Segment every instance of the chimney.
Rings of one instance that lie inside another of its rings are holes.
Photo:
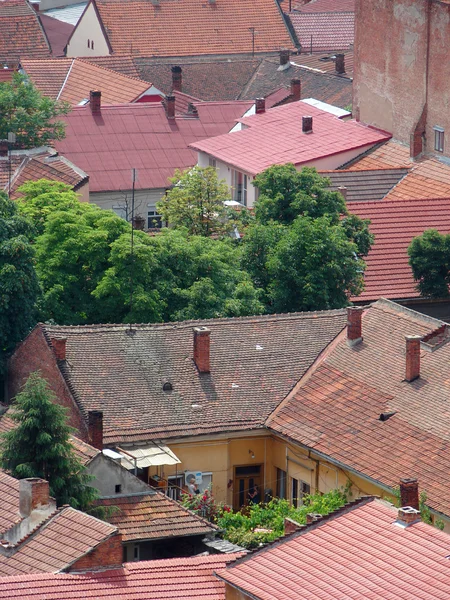
[[[0,143],[0,157],[7,157],[9,148],[8,143],[6,140],[1,140]]]
[[[410,135],[410,158],[414,159],[418,157],[422,153],[423,147],[423,138],[421,132],[415,132]]]
[[[93,446],[99,450],[103,450],[103,412],[101,411],[93,410],[88,412],[88,431],[89,443]]]
[[[343,54],[336,54],[335,63],[335,69],[337,74],[345,74],[345,55]]]
[[[66,360],[66,346],[67,338],[51,338],[51,343],[57,360],[62,360],[62,361]]]
[[[101,113],[101,91],[92,91],[91,89],[90,94],[90,104],[91,112],[93,115],[97,115]]]
[[[347,308],[347,344],[352,347],[358,344],[363,341],[362,332],[362,316],[363,308],[357,307],[352,306]]]
[[[406,507],[399,508],[398,513],[397,519],[397,523],[405,527],[412,524],[421,521],[421,515],[420,511],[409,506],[404,506]]]
[[[405,380],[408,382],[412,382],[420,376],[420,348],[421,336],[405,336],[406,342],[406,365]]]
[[[279,71],[283,71],[290,68],[290,50],[288,49],[281,49],[279,53],[279,66],[277,70]]]
[[[19,509],[20,515],[24,518],[30,516],[31,512],[36,509],[41,509],[48,507],[50,498],[49,493],[49,482],[39,478],[27,478],[19,481]]]
[[[210,330],[206,327],[196,327],[193,329],[194,335],[194,361],[200,373],[210,373]]]
[[[343,196],[345,201],[347,201],[347,196],[348,188],[345,186],[339,186],[337,189],[338,192]]]
[[[302,130],[304,134],[312,134],[313,132],[313,118],[310,116],[303,116],[302,119]]]
[[[265,98],[256,98],[255,103],[255,108],[256,114],[260,114],[265,112]]]
[[[301,98],[301,80],[299,79],[292,79],[291,82],[291,94],[293,97],[293,101],[299,101]]]
[[[419,498],[418,483],[417,479],[409,478],[411,479],[400,479],[400,501],[402,507],[411,507],[419,511]]]
[[[167,118],[172,120],[175,116],[175,96],[171,95],[166,97],[166,110]]]
[[[173,66],[171,70],[172,72],[172,90],[175,91],[182,92],[182,68],[179,66]]]

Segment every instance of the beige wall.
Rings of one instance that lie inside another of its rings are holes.
[[[90,3],[77,25],[67,46],[67,57],[97,56],[106,56],[110,54],[109,48],[99,21],[94,8]],[[88,48],[87,40],[94,41],[94,49]]]

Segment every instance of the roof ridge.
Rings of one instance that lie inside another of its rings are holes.
[[[134,81],[142,83],[147,84],[148,88],[149,88],[154,84],[148,81],[138,78],[134,77],[130,75],[125,74],[96,63],[91,62],[87,59],[88,57],[74,57],[74,63],[79,62],[87,64],[92,67],[102,69],[109,72]]]
[[[430,316],[385,298],[381,298],[375,302],[371,304],[371,307],[375,309],[383,309],[383,306],[391,312],[398,313],[402,313],[406,316],[410,316],[418,320],[428,324],[433,325],[437,328],[445,324],[445,321]]]

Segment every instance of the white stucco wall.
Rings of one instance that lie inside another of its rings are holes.
[[[67,57],[98,56],[105,56],[110,55],[109,48],[93,5],[89,4],[86,10],[79,21],[67,46]],[[88,47],[88,40],[95,43],[93,48]]]
[[[95,477],[89,484],[99,490],[99,497],[120,495],[116,493],[116,485],[121,485],[121,489],[120,494],[124,495],[129,494],[145,492],[150,492],[150,487],[137,478],[130,472],[112,459],[107,457],[102,454],[98,454],[87,466],[87,472]]]
[[[109,210],[114,210],[118,215],[121,211],[131,213],[131,198],[132,194],[131,190],[123,190],[125,191],[105,192],[91,192],[89,196],[90,202],[95,204],[104,209]],[[156,207],[156,205],[163,197],[165,193],[165,188],[156,188],[158,189],[135,190],[135,215],[142,215],[147,221],[148,211]]]

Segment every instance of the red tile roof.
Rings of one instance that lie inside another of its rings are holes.
[[[41,13],[39,17],[50,44],[52,52],[52,56],[57,57],[61,57],[65,56],[65,47],[70,36],[74,29],[74,25],[61,21]]]
[[[71,437],[71,442],[76,455],[84,466],[88,465],[93,459],[101,453],[98,449],[92,446],[78,438],[74,436]]]
[[[0,575],[3,576],[30,573],[53,573],[67,568],[102,542],[117,532],[117,528],[86,514],[69,507],[63,508],[41,525],[36,532],[30,535],[19,543],[16,549],[11,556],[0,555]]]
[[[21,517],[19,513],[19,480],[12,477],[1,471],[0,472],[0,534],[11,528],[14,524],[20,521]],[[1,420],[3,421],[4,417]]]
[[[133,59],[131,56],[118,56],[110,55],[112,56],[94,57],[86,57],[83,59],[92,63],[112,70],[134,78],[140,79],[141,77]],[[147,81],[152,81],[152,79],[147,79]]]
[[[433,228],[444,234],[450,233],[450,197],[433,199],[399,200],[390,201],[386,199],[379,202],[351,202],[350,211],[362,218],[371,220],[370,230],[375,236],[375,241],[369,254],[365,259],[367,266],[365,273],[365,291],[353,300],[373,300],[382,297],[393,299],[415,298],[419,296],[408,261],[407,248],[414,237],[422,234],[425,230]]]
[[[302,54],[295,56],[291,56],[291,63],[301,67],[305,70],[310,70],[314,72],[326,73],[334,75],[340,78],[353,78],[353,71],[354,57],[353,52],[345,52],[345,74],[340,75],[336,73],[335,62],[335,53],[325,53],[309,55],[310,54]]]
[[[310,164],[319,159],[360,148],[362,153],[364,148],[390,138],[390,134],[363,125],[355,121],[344,121],[327,112],[314,107],[301,101],[270,109],[264,113],[239,120],[248,127],[243,130],[193,143],[191,147],[209,154],[222,161],[251,175],[255,175],[274,164],[284,164],[290,161],[296,165]],[[302,116],[313,116],[313,134],[309,135],[302,134]]]
[[[397,510],[382,500],[370,499],[311,526],[278,543],[240,560],[217,573],[220,578],[252,597],[267,600],[303,600],[368,599],[372,600],[403,599],[437,600],[450,597],[449,535],[420,521],[405,528],[396,524]]]
[[[249,28],[255,27],[254,44],[254,52],[266,52],[277,51],[281,47],[295,48],[289,33],[276,0],[260,0],[257,4],[252,0],[221,0],[211,3],[200,0],[185,0],[181,3],[170,0],[160,0],[154,3],[141,0],[130,0],[125,11],[122,0],[96,0],[96,5],[114,54],[130,54],[131,47],[133,56],[151,57],[156,56],[185,56],[247,53],[252,51],[252,34]]]
[[[450,500],[448,493],[450,466],[450,413],[448,407],[450,388],[448,365],[450,361],[450,343],[429,352],[422,348],[420,378],[410,383],[405,380],[405,335],[427,335],[442,326],[443,322],[382,299],[366,310],[362,320],[363,342],[351,348],[347,345],[344,331],[325,355],[324,360],[316,365],[265,423],[270,429],[296,441],[319,455],[355,472],[370,481],[389,488],[396,486],[401,477],[416,477],[428,497],[427,504],[437,511],[450,517]],[[380,415],[387,412],[396,413],[385,421],[380,420]]]
[[[324,52],[350,49],[354,42],[354,27],[355,29],[354,13],[332,13],[328,12],[318,13],[289,13],[289,17],[298,40],[302,48],[302,52],[310,52],[312,47],[312,52]]]
[[[296,11],[303,13],[314,13],[355,12],[355,0],[312,0],[308,2],[299,4],[295,8]]]
[[[137,104],[103,107],[100,116],[93,116],[89,107],[76,107],[65,119],[67,123],[66,138],[54,144],[59,152],[90,175],[90,191],[95,192],[131,189],[130,173],[132,168],[138,169],[137,189],[164,188],[169,185],[168,178],[173,176],[175,168],[184,169],[195,165],[197,161],[196,153],[188,147],[191,142],[228,131],[252,104],[246,101],[234,102],[200,103],[198,107],[198,118],[177,117],[172,120],[168,120],[161,104]]]
[[[341,330],[347,320],[345,310],[302,313],[136,326],[132,345],[124,325],[110,325],[71,327],[40,325],[47,337],[67,337],[67,369],[62,370],[84,414],[93,408],[104,412],[104,438],[106,445],[143,440],[162,439],[220,431],[240,431],[262,427],[263,422],[322,351]],[[200,376],[192,358],[193,328],[200,323],[211,330],[211,375]],[[162,386],[167,380],[173,385],[169,404]],[[154,406],[152,412],[142,409],[146,406]],[[122,397],[130,398],[125,408]],[[100,362],[103,366],[100,373],[97,366]]]
[[[14,61],[26,56],[30,57],[41,58],[50,56],[51,50],[46,36],[38,16],[29,3],[25,0],[0,0],[0,62],[7,62]]]
[[[210,534],[218,530],[216,526],[201,518],[160,492],[154,492],[144,495],[143,494],[100,499],[97,503],[102,506],[116,506],[119,510],[111,515],[107,520],[118,528],[124,542],[164,539],[184,536],[203,535]]]
[[[212,574],[216,570],[222,568],[243,554],[227,554],[127,563],[120,569],[112,569],[84,575],[60,574],[55,576],[50,574],[0,578],[0,595],[4,598],[19,600],[48,600],[52,598],[59,600],[71,600],[107,598],[113,600],[166,600],[225,600],[225,585]]]

